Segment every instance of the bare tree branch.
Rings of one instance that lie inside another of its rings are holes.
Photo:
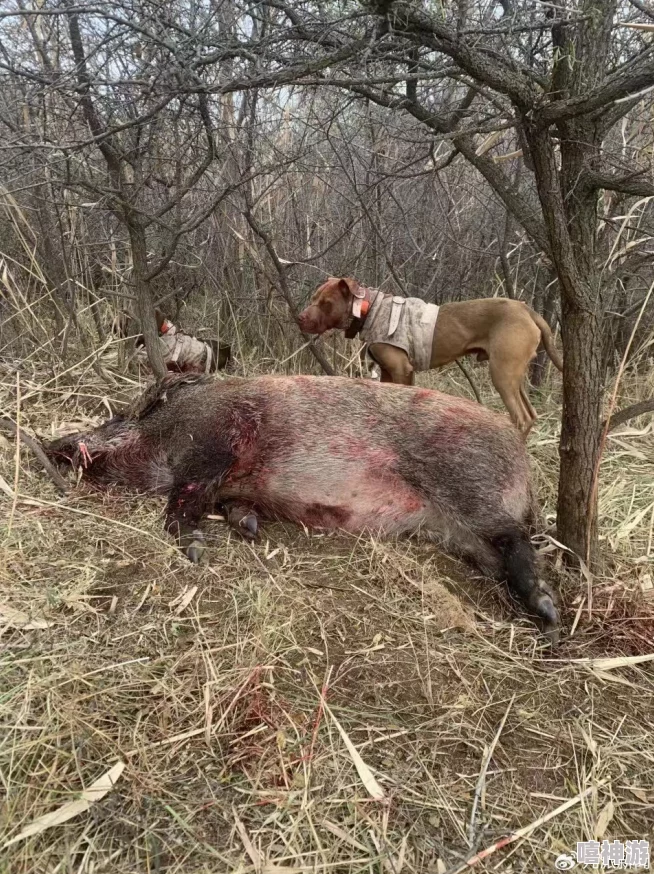
[[[40,443],[9,419],[0,416],[0,429],[4,430],[17,437],[33,452],[60,493],[65,494],[69,491],[69,486],[66,481],[47,457]]]
[[[641,178],[645,173],[651,173],[650,169],[638,170],[620,176],[607,172],[589,170],[585,175],[587,183],[594,188],[614,191],[641,197],[654,196],[654,182],[647,179]]]
[[[650,398],[625,408],[613,414],[610,418],[608,424],[608,433],[633,418],[649,413],[654,412],[654,398]],[[601,428],[602,433],[606,426],[606,422],[603,422]]]

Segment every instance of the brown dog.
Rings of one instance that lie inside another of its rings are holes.
[[[476,353],[479,360],[488,360],[492,381],[509,412],[512,421],[526,436],[538,417],[525,391],[525,379],[529,363],[535,356],[541,341],[555,366],[561,371],[564,363],[555,347],[550,328],[543,318],[522,302],[503,298],[490,298],[442,304],[439,308],[424,369],[439,368],[467,354]],[[360,332],[369,343],[369,352],[380,367],[382,381],[408,385],[413,384],[416,367],[406,350],[394,342],[394,337],[379,341],[373,336],[366,337],[366,321],[378,306],[390,304],[390,296],[362,286],[352,278],[330,278],[316,291],[307,307],[298,318],[300,327],[304,333],[319,335],[331,329],[344,330],[350,339]],[[408,305],[417,299],[406,299]]]

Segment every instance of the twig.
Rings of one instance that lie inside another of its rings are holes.
[[[25,433],[25,431],[12,421],[4,417],[0,417],[0,429],[7,431],[24,443],[35,455],[54,484],[60,493],[67,494],[69,490],[69,485],[63,477],[49,460],[46,455],[43,449],[36,439]]]
[[[575,805],[606,782],[602,780],[567,801],[555,809],[513,833],[502,838],[490,846],[454,867],[447,870],[444,874],[461,874],[466,870],[474,867],[498,850],[530,834],[539,827]]]
[[[313,759],[314,750],[319,728],[323,717],[327,693],[333,669],[333,666],[330,666],[326,674],[320,694],[320,698],[312,732],[311,742],[309,752],[306,758],[310,765]]]
[[[654,282],[652,282],[644,299],[637,318],[634,324],[617,373],[608,409],[608,417],[601,432],[599,448],[594,470],[588,506],[589,521],[585,555],[586,563],[590,564],[591,535],[593,519],[597,509],[596,501],[599,484],[599,476],[601,461],[617,396],[618,389],[628,358],[635,335],[650,298],[654,290]],[[591,608],[589,599],[589,613]]]
[[[299,313],[289,290],[286,275],[286,269],[279,259],[274,245],[269,235],[258,222],[252,213],[250,203],[247,203],[247,210],[243,214],[252,231],[261,239],[277,272],[278,279],[276,282],[271,279],[285,301],[296,324],[299,329],[298,317]],[[315,344],[314,339],[300,330],[306,345],[327,375],[335,375],[335,372],[325,357]]]
[[[20,433],[20,417],[21,407],[20,402],[21,398],[20,385],[20,375],[18,371],[16,374],[16,417],[17,421],[16,428],[17,440],[16,438],[15,457],[14,486],[14,494],[7,529],[9,534],[11,532],[17,504],[20,468],[20,440],[17,438]]]
[[[246,208],[242,213],[251,230],[257,235],[262,242],[277,273],[277,281],[270,276],[270,280],[284,299],[293,318],[307,346],[326,374],[333,376],[335,372],[320,349],[316,345],[312,337],[302,332],[298,320],[298,311],[288,286],[287,275],[287,266],[278,255],[275,245],[271,236],[258,221],[254,214],[254,204],[250,185],[245,185],[244,190],[244,197]],[[250,122],[248,126],[248,142],[249,148],[248,155],[250,160],[254,150],[253,133],[255,126],[255,115],[258,93],[255,89],[251,98],[250,115]]]
[[[472,849],[474,845],[476,827],[477,811],[478,806],[483,790],[485,786],[486,774],[497,743],[502,732],[507,718],[516,697],[515,692],[509,703],[493,740],[490,746],[487,750],[484,756],[475,792],[468,831],[468,837],[469,845]]]

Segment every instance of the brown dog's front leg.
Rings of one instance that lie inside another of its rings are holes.
[[[400,348],[381,343],[374,343],[369,348],[371,356],[379,365],[382,372],[381,381],[402,385],[414,385],[414,371],[406,353]]]

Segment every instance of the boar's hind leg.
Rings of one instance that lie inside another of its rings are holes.
[[[553,645],[558,642],[559,633],[558,629],[559,617],[553,599],[552,593],[546,585],[539,581],[536,571],[534,550],[527,536],[519,531],[495,538],[493,544],[500,552],[503,558],[504,572],[510,591],[523,602],[527,609],[541,619],[543,630]]]
[[[180,547],[193,563],[198,563],[204,550],[205,544],[205,539],[199,528],[200,521],[211,503],[207,494],[207,487],[200,483],[191,483],[187,482],[173,486],[168,498],[165,527],[167,532],[176,539]]]

